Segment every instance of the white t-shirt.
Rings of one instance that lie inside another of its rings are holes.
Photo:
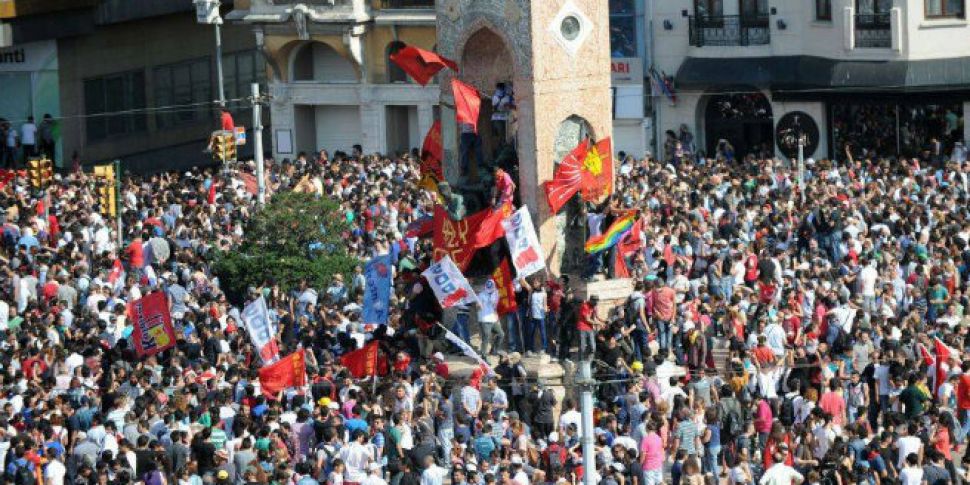
[[[912,453],[919,454],[919,452],[922,447],[922,441],[917,436],[905,436],[897,439],[896,445],[899,452],[899,456],[897,465],[898,469],[903,469],[906,457]]]
[[[498,292],[493,283],[490,288],[487,286],[480,290],[478,294],[479,304],[479,321],[482,322],[493,323],[498,322],[497,306],[499,298]]]
[[[44,472],[45,481],[47,485],[63,485],[66,472],[66,467],[59,460],[53,460],[46,465]]]
[[[22,144],[27,145],[36,145],[36,138],[37,128],[34,123],[25,123],[21,128],[21,136]]]
[[[530,296],[530,305],[529,316],[536,319],[545,317],[546,305],[546,293],[543,291],[534,291]]]
[[[862,294],[863,296],[874,297],[876,294],[876,283],[878,279],[878,272],[873,265],[869,264],[861,270],[859,277],[860,278]]]
[[[907,467],[902,470],[900,474],[900,481],[901,485],[918,485],[922,484],[923,472],[922,468],[916,467],[911,468]]]
[[[801,483],[805,478],[793,468],[782,463],[777,463],[768,469],[759,481],[760,485],[793,485],[797,483]]]
[[[352,444],[341,449],[339,456],[341,460],[345,463],[345,481],[352,482],[362,482],[367,476],[366,469],[373,457],[371,453],[371,448],[362,445],[354,441]]]

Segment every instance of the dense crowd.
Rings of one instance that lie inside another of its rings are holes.
[[[282,350],[306,349],[308,386],[269,397],[259,391],[259,360],[239,318],[244,301],[229,302],[211,268],[211,254],[239,246],[255,207],[253,167],[125,177],[121,191],[122,235],[99,205],[96,180],[80,171],[56,175],[49,199],[40,199],[22,176],[6,182],[1,192],[3,274],[0,279],[0,463],[5,481],[15,484],[368,484],[508,484],[577,483],[586,473],[601,484],[799,483],[958,483],[970,477],[959,452],[970,425],[970,362],[960,360],[967,342],[967,277],[970,270],[969,166],[939,159],[893,161],[877,159],[809,160],[803,193],[789,164],[778,160],[693,160],[688,151],[672,150],[662,159],[619,158],[614,193],[601,204],[585,204],[580,212],[591,237],[631,210],[643,221],[643,244],[624,259],[634,280],[630,297],[613,309],[600,311],[597,297],[579,298],[580,277],[535,276],[516,281],[517,310],[497,315],[493,281],[476,281],[481,303],[444,318],[418,275],[431,260],[431,244],[409,230],[433,214],[436,195],[419,187],[419,164],[409,156],[394,159],[355,152],[270,162],[265,181],[270,193],[298,190],[337,200],[353,228],[345,237],[350,253],[364,260],[394,252],[395,275],[391,318],[385,329],[361,325],[363,272],[336,276],[324,287],[281,288],[271,280],[252,291],[267,300]],[[176,348],[142,360],[134,355],[125,305],[153,291],[165,291],[178,335]],[[531,354],[549,354],[570,370],[574,360],[594,358],[597,378],[593,430],[583,430],[575,394],[555,389],[523,364]],[[371,340],[379,341],[391,371],[378,379],[353,379],[338,358]],[[444,354],[458,353],[443,337],[439,321],[476,347],[492,366],[459,378]],[[499,169],[493,204],[513,201],[514,179]],[[585,432],[594,435],[595,469],[583,469],[580,441]],[[607,251],[588,257],[612,277],[616,253]],[[463,213],[461,198],[446,188],[443,195],[449,213]],[[713,356],[722,347],[729,357],[723,362]],[[672,364],[686,371],[669,378]]]

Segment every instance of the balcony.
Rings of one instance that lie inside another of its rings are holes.
[[[766,45],[770,43],[770,31],[768,15],[749,16],[731,15],[722,15],[720,16],[691,16],[689,26],[690,45],[697,47],[710,46],[735,46]]]
[[[435,6],[435,0],[382,0],[381,2],[382,8],[387,9],[433,9]]]
[[[890,13],[886,13],[868,14],[857,14],[854,16],[855,46],[858,48],[892,48],[892,40],[891,17]]]

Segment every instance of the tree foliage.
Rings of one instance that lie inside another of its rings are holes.
[[[244,242],[232,251],[220,253],[215,258],[213,269],[227,295],[236,302],[245,299],[247,288],[258,287],[269,279],[279,284],[282,290],[287,292],[298,285],[305,278],[311,286],[320,289],[328,285],[334,275],[340,273],[348,277],[359,260],[347,254],[344,239],[351,228],[337,202],[307,194],[286,191],[276,195],[246,223]]]

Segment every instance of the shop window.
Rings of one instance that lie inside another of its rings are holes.
[[[213,100],[210,58],[205,57],[184,62],[156,67],[154,71],[154,101],[156,108],[173,107],[169,109],[160,109],[156,115],[156,120],[159,130],[210,118],[212,105],[208,103]]]
[[[610,0],[609,4],[610,10],[610,41],[612,57],[636,57],[638,53],[638,36],[636,7],[634,0]]]
[[[832,21],[832,9],[831,0],[815,0],[815,16],[816,20],[821,21]]]
[[[86,132],[87,140],[93,142],[113,137],[143,132],[147,129],[146,117],[143,110],[146,106],[145,83],[145,72],[138,70],[95,78],[85,79],[84,84],[84,100],[86,119]]]
[[[928,18],[965,18],[965,6],[966,0],[924,0],[925,4],[925,16]]]

